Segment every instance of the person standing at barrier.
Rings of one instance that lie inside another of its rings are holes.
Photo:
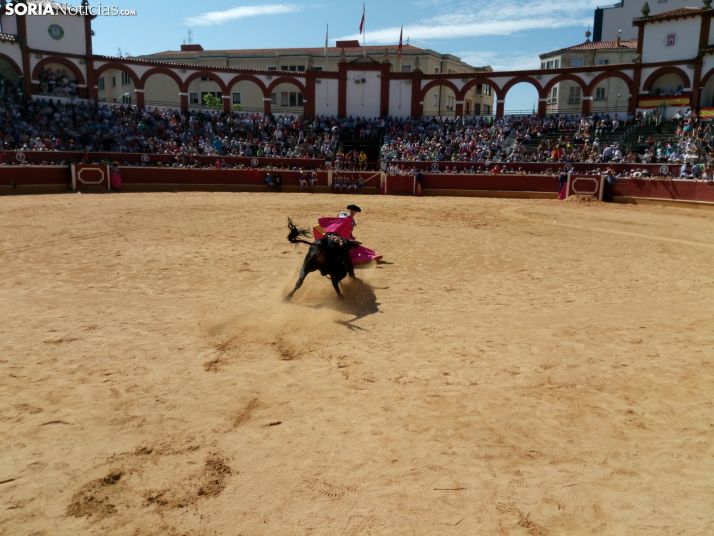
[[[424,177],[421,171],[417,171],[415,175],[415,196],[423,196],[423,191],[422,187],[423,177]]]
[[[612,201],[612,194],[616,178],[615,170],[611,167],[608,167],[603,177],[603,201],[608,202]]]
[[[558,200],[564,200],[567,196],[567,190],[568,172],[567,168],[563,168],[558,175],[559,187]]]
[[[120,191],[122,187],[122,180],[121,171],[116,163],[110,168],[110,185],[112,190],[116,191]]]

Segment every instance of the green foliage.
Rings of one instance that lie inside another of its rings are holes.
[[[217,110],[221,110],[223,106],[222,103],[222,99],[209,93],[208,93],[203,96],[203,104],[209,108]]]

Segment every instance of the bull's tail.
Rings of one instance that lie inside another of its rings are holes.
[[[309,235],[308,230],[298,228],[293,222],[291,218],[288,218],[288,226],[290,231],[287,238],[290,242],[295,244],[302,243],[312,245],[313,243],[304,239],[299,237],[308,237]]]

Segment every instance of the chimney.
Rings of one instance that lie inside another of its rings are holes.
[[[199,44],[182,44],[181,47],[181,51],[192,51],[199,52],[204,50],[202,46]]]

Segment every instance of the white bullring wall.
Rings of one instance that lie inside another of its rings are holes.
[[[371,118],[380,116],[380,104],[381,84],[380,73],[373,71],[348,71],[346,85],[346,114],[350,116]],[[360,79],[359,83],[355,82]],[[364,79],[364,83],[360,82]]]
[[[338,112],[338,79],[317,78],[315,88],[315,115],[337,116]]]
[[[700,29],[701,25],[701,17],[698,16],[679,20],[673,20],[666,23],[654,23],[645,25],[643,55],[642,59],[643,63],[694,59],[698,54]],[[674,33],[675,41],[675,46],[667,46],[667,36]]]
[[[409,117],[411,114],[411,102],[413,85],[411,84],[411,80],[390,80],[389,95],[389,115],[395,117]]]
[[[83,16],[57,15],[55,16],[26,16],[28,46],[32,48],[59,54],[64,53],[86,55],[85,36],[85,22]],[[52,25],[59,25],[64,31],[63,37],[58,40],[52,38],[47,30]]]

